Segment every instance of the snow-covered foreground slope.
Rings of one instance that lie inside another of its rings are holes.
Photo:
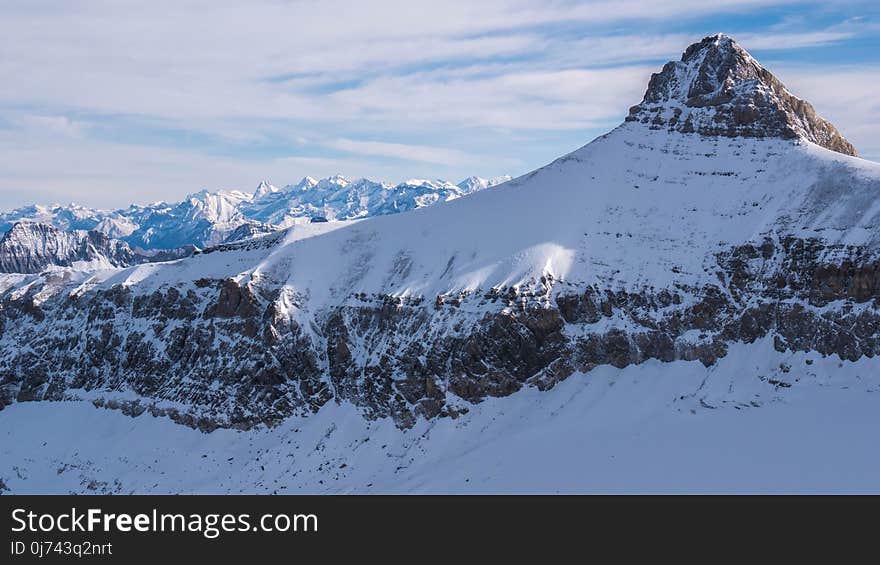
[[[401,432],[389,418],[368,423],[354,406],[329,404],[310,417],[290,418],[271,430],[199,432],[147,414],[134,418],[79,402],[17,404],[0,412],[0,477],[12,493],[94,492],[135,493],[361,493],[798,492],[880,492],[880,453],[876,448],[876,431],[880,425],[880,364],[874,359],[848,363],[812,354],[778,354],[767,341],[750,346],[739,345],[710,369],[697,362],[650,362],[620,370],[608,367],[573,376],[546,393],[530,388],[506,398],[486,400],[455,420],[444,417]]]

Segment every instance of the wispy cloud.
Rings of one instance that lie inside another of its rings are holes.
[[[353,175],[425,176],[521,173],[615,125],[640,98],[651,72],[708,32],[731,31],[748,49],[770,53],[783,63],[804,48],[851,46],[878,35],[876,6],[870,1],[766,0],[681,0],[661,3],[645,0],[471,0],[281,1],[184,0],[131,3],[106,0],[37,0],[2,7],[0,40],[0,190],[40,185],[62,187],[78,199],[97,201],[99,187],[125,182],[136,171],[155,192],[180,194],[202,186],[229,186],[278,172],[284,180],[329,170]],[[877,108],[860,99],[842,110],[821,90],[832,85],[821,80],[827,61],[808,66],[803,61],[791,86],[830,113],[847,136],[868,138],[864,124],[876,123]],[[0,193],[0,208],[13,204]],[[839,77],[855,84],[857,76]]]
[[[23,130],[39,135],[43,134],[52,135],[58,135],[70,138],[80,138],[84,133],[85,124],[81,122],[73,120],[65,116],[25,115],[18,118],[17,123]]]
[[[460,165],[473,163],[473,157],[459,150],[421,145],[413,145],[374,141],[360,141],[348,139],[336,139],[327,143],[328,146],[348,152],[362,155],[381,156],[407,160],[448,165]]]
[[[737,34],[737,40],[753,50],[781,50],[820,46],[826,45],[855,37],[856,31],[817,31],[815,32],[785,33],[773,33],[765,34],[747,33]]]

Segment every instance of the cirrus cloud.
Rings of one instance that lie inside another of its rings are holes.
[[[628,107],[640,99],[650,74],[690,43],[722,26],[758,54],[771,56],[797,93],[813,101],[867,156],[880,157],[873,138],[879,112],[861,70],[871,65],[833,60],[803,61],[798,54],[818,49],[852,59],[860,43],[877,39],[876,6],[869,1],[745,0],[650,2],[646,0],[482,0],[378,0],[369,3],[338,0],[256,0],[252,2],[189,0],[146,2],[34,0],[0,7],[0,209],[21,204],[37,192],[94,204],[116,204],[182,195],[201,187],[244,186],[271,174],[279,184],[328,171],[387,178],[520,174],[578,146],[621,121]],[[846,85],[847,94],[830,97],[835,85]]]

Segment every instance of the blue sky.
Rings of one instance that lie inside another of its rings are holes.
[[[763,0],[604,1],[492,0],[373,0],[366,2],[259,0],[244,2],[229,0],[198,1],[30,0],[0,4],[0,210],[35,202],[71,202],[107,207],[158,200],[175,200],[200,189],[253,188],[264,178],[281,186],[303,177],[339,174],[397,182],[412,177],[458,180],[469,175],[520,175],[580,146],[621,122],[630,106],[639,102],[650,74],[699,38],[721,30],[731,35],[848,137],[864,157],[880,161],[880,99],[875,90],[880,81],[880,9],[876,0],[807,2]]]

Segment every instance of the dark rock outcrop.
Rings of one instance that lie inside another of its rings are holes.
[[[279,230],[280,228],[261,222],[249,221],[242,224],[236,228],[224,239],[223,243],[230,243],[250,239],[255,237],[272,233]]]
[[[687,48],[680,61],[668,62],[659,73],[653,74],[642,102],[630,109],[627,121],[639,121],[653,128],[708,136],[802,138],[843,154],[856,155],[855,149],[832,124],[818,116],[810,103],[792,95],[778,79],[728,36],[720,34],[707,37]]]

